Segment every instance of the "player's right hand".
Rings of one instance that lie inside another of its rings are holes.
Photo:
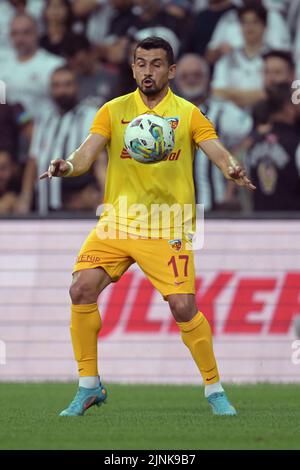
[[[52,160],[48,169],[48,170],[39,176],[39,179],[49,178],[50,180],[53,176],[56,177],[62,177],[68,172],[70,168],[66,161],[62,159],[54,159],[56,160]]]

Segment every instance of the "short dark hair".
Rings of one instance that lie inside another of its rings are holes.
[[[270,51],[264,54],[263,53],[263,58],[265,61],[270,58],[278,58],[286,62],[289,67],[292,71],[295,69],[295,64],[293,60],[292,56],[289,52],[280,50],[277,50],[273,49],[275,50],[270,50]]]
[[[71,28],[74,18],[72,7],[70,0],[61,0],[63,4],[67,11],[67,15],[65,21],[65,27],[66,25],[68,29],[72,29]],[[46,16],[47,10],[48,9],[50,5],[52,0],[46,0],[43,12],[43,21],[45,26],[47,26],[47,20]]]
[[[74,57],[79,51],[83,51],[87,52],[91,50],[91,45],[88,39],[82,34],[75,34],[71,41],[68,41],[64,50],[65,56],[69,59]]]
[[[173,65],[175,62],[174,53],[172,48],[170,44],[164,39],[160,37],[153,36],[143,39],[144,40],[138,42],[135,48],[134,53],[134,60],[136,60],[136,52],[138,48],[141,48],[146,50],[157,49],[162,49],[166,52],[167,60],[169,65]]]
[[[53,70],[52,75],[52,76],[57,73],[63,72],[67,72],[72,74],[76,79],[76,73],[72,67],[67,64],[63,65],[62,65]]]
[[[249,3],[244,6],[239,8],[238,11],[238,16],[240,21],[242,21],[242,18],[246,13],[251,12],[255,13],[257,17],[261,20],[262,23],[266,26],[267,22],[267,18],[268,14],[266,9],[262,4],[260,1],[256,1]]]

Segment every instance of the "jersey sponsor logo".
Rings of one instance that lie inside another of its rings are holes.
[[[168,156],[163,159],[163,160],[167,160],[171,161],[178,160],[181,153],[181,149],[178,150],[178,151],[170,153]]]
[[[182,241],[179,239],[173,239],[175,240],[170,240],[168,241],[170,248],[171,248],[175,251],[180,251],[182,247]]]
[[[170,154],[163,159],[163,161],[169,160],[170,161],[174,161],[179,159],[181,153],[181,149],[178,150],[178,151],[170,153]],[[121,150],[120,158],[125,159],[130,159],[132,158],[129,154],[125,147]]]

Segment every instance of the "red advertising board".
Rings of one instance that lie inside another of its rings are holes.
[[[264,221],[208,220],[205,224],[205,237],[203,249],[195,253],[197,300],[199,308],[209,319],[214,332],[215,350],[223,380],[238,382],[275,381],[300,381],[300,343],[297,339],[294,324],[300,313],[300,221]],[[76,367],[73,359],[69,333],[69,303],[68,288],[71,278],[71,271],[78,250],[95,221],[65,221],[2,221],[0,236],[1,265],[0,280],[0,341],[5,354],[5,361],[0,359],[0,380],[72,380],[76,378]],[[120,281],[109,286],[100,296],[99,305],[104,324],[99,339],[99,367],[104,380],[119,382],[201,383],[198,372],[181,340],[167,304],[135,264]]]

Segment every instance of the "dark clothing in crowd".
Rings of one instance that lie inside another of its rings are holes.
[[[188,40],[188,44],[186,48],[189,52],[193,52],[200,55],[204,55],[208,44],[210,41],[215,28],[218,22],[223,15],[228,12],[235,9],[235,6],[230,6],[218,11],[212,11],[211,9],[207,9],[199,12],[194,21],[193,27]]]
[[[146,28],[150,28],[160,26],[167,28],[173,31],[180,40],[183,40],[185,36],[184,32],[185,28],[179,20],[165,11],[161,9],[156,16],[150,20],[144,22],[141,17],[134,15],[130,27],[124,34],[128,32],[130,35],[134,35],[135,32]]]
[[[272,126],[272,130],[266,134],[262,135],[257,134],[254,142],[248,153],[248,165],[250,169],[250,176],[253,183],[257,188],[253,195],[255,211],[271,211],[300,210],[300,141],[299,134],[294,126],[283,123],[276,123]]]
[[[19,147],[19,141],[20,127],[24,124],[29,121],[29,116],[21,105],[0,104],[0,149],[6,151],[16,159],[17,159]]]
[[[77,36],[78,37],[82,36],[77,34],[70,31],[66,31],[65,35],[63,37],[59,42],[55,43],[51,42],[51,41],[48,35],[44,35],[40,40],[40,46],[45,49],[49,52],[63,57],[67,57],[70,46],[73,42],[77,40]]]

